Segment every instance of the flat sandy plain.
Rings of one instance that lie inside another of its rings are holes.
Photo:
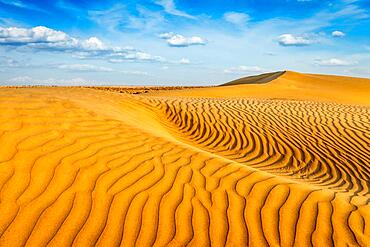
[[[0,88],[0,246],[93,246],[186,246],[248,246],[370,246],[370,79],[304,74],[289,72],[235,81],[228,86],[204,88],[147,89],[136,94],[128,93],[126,89],[69,87]]]

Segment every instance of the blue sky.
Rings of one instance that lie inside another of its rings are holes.
[[[211,85],[248,75],[280,70],[291,70],[310,73],[320,73],[370,77],[370,0],[243,0],[231,0],[227,1],[215,0],[152,0],[132,1],[44,0],[35,1],[17,0],[0,0],[0,84],[59,84],[63,85],[86,84],[161,85]]]

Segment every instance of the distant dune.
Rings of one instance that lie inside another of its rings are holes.
[[[287,71],[244,78],[218,87],[144,90],[108,90],[104,88],[43,87],[33,88],[0,88],[0,246],[89,246],[93,245],[106,246],[225,246],[370,246],[370,79],[304,74]]]
[[[370,79],[339,76],[323,75],[305,74],[289,71],[284,72],[279,72],[243,78],[232,82],[221,85],[221,89],[217,87],[192,90],[191,89],[171,92],[171,96],[204,97],[224,98],[225,97],[238,98],[243,97],[265,99],[282,99],[340,103],[353,104],[358,104],[370,106],[369,94],[370,90]],[[157,95],[161,94],[165,96],[166,92],[160,91]],[[259,81],[263,77],[263,84]],[[238,85],[231,85],[236,83]]]

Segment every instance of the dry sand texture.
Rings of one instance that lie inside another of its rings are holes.
[[[108,246],[209,246],[312,246],[370,246],[370,80],[362,79],[302,74],[287,72],[270,82],[259,84],[156,92],[136,95],[86,88],[0,88],[0,246],[89,246],[93,245]]]

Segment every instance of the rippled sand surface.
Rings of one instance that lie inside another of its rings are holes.
[[[133,95],[114,91],[85,88],[0,88],[0,246],[93,246],[183,246],[187,245],[200,246],[370,246],[370,80],[366,79],[304,74],[287,72],[270,82],[259,84],[240,84],[222,87],[164,90]]]

